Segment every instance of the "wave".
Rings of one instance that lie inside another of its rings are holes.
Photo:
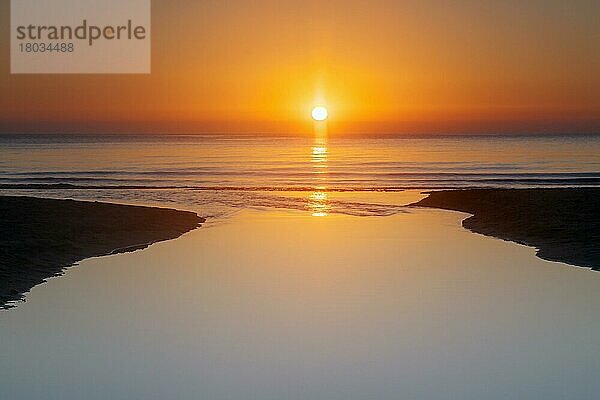
[[[78,183],[0,183],[0,190],[14,190],[18,189],[31,190],[153,190],[179,189],[201,191],[267,191],[292,192],[313,191],[317,190],[326,192],[385,191],[398,191],[411,189],[462,188],[477,188],[491,187],[498,188],[505,187],[509,188],[524,187],[593,187],[600,186],[600,176],[595,177],[555,177],[507,178],[497,177],[474,179],[445,179],[437,178],[428,180],[424,179],[406,179],[402,182],[394,185],[373,185],[368,182],[355,181],[313,185],[278,185],[274,186],[252,185],[247,186],[231,185],[171,185],[158,183],[153,185],[141,184],[101,184],[102,180],[88,179],[74,180]],[[57,181],[48,178],[48,182]],[[89,184],[81,184],[81,182],[89,182]]]

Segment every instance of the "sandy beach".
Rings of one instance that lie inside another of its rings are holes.
[[[473,214],[462,222],[463,226],[471,231],[535,247],[539,257],[546,260],[563,262],[600,271],[600,188],[558,188],[556,189],[481,189],[434,191],[426,198],[412,205],[422,207],[429,207],[452,210]]]
[[[0,201],[0,220],[3,227],[0,231],[0,308],[6,308],[10,306],[9,302],[21,299],[23,294],[50,277],[61,274],[65,268],[85,258],[130,251],[146,247],[152,243],[176,238],[185,233],[198,227],[204,220],[194,213],[163,208],[156,208],[81,201],[1,196]]]

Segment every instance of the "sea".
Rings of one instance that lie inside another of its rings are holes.
[[[399,211],[394,196],[372,195],[408,190],[429,190],[455,188],[483,188],[591,187],[600,185],[600,136],[500,136],[397,137],[393,138],[344,138],[319,134],[297,137],[214,135],[21,135],[0,135],[0,194],[19,194],[49,197],[102,200],[132,203],[158,203],[203,206],[205,216],[216,217],[240,208],[265,207],[315,211],[315,203],[325,209],[324,213],[342,213],[354,215],[389,215]]]

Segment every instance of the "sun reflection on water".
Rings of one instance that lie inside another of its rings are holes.
[[[328,201],[328,193],[323,191],[313,191],[309,196],[310,204],[309,202],[309,207],[312,213],[312,216],[319,217],[323,217],[328,215],[329,206]]]
[[[308,201],[309,199],[308,207],[313,217],[323,217],[328,216],[328,212],[330,208],[329,201],[329,193],[327,192],[328,172],[328,155],[327,136],[326,131],[321,124],[315,127],[315,138],[310,152],[314,186],[314,190],[309,194]]]

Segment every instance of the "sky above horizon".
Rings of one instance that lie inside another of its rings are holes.
[[[457,1],[453,2],[419,1],[226,1],[156,0],[152,2],[152,73],[148,75],[11,75],[9,53],[10,1],[0,1],[0,132],[164,132],[311,133],[310,107],[321,102],[330,109],[330,134],[499,133],[600,133],[600,29],[596,21],[600,13],[599,1]]]

